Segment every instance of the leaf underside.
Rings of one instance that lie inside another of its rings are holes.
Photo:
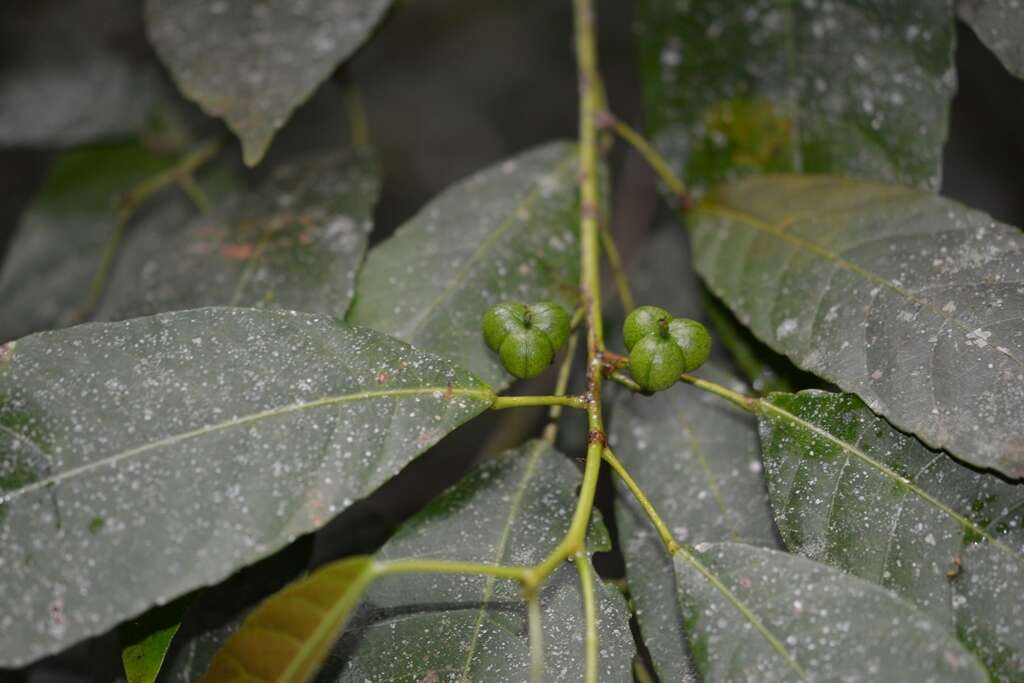
[[[993,51],[1008,71],[1020,78],[1024,78],[1024,12],[1018,0],[958,0],[957,5],[958,14],[974,31],[985,45]]]

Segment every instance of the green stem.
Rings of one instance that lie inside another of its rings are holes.
[[[575,554],[575,564],[578,572],[583,602],[585,630],[585,683],[597,683],[598,659],[598,640],[596,610],[592,569],[586,553],[582,549]]]
[[[714,382],[686,374],[680,376],[680,380],[693,386],[716,395],[729,401],[746,411],[753,412],[757,412],[760,408],[761,400],[755,397],[747,396]]]
[[[673,173],[667,162],[647,140],[637,131],[612,115],[608,114],[603,119],[616,134],[628,143],[641,155],[662,181],[679,199],[683,207],[688,207],[692,205],[692,200],[682,180]]]
[[[351,141],[355,147],[368,147],[370,143],[370,136],[367,112],[364,101],[358,88],[349,77],[345,83],[343,89],[344,99],[349,121],[349,129]]]
[[[205,214],[210,210],[210,201],[206,193],[196,181],[192,174],[183,174],[177,180],[177,184],[186,195],[192,202],[196,209]]]
[[[655,683],[655,679],[640,656],[638,656],[634,659],[633,666],[633,671],[635,683]]]
[[[624,386],[637,393],[646,393],[635,380],[615,370],[609,377],[609,379],[619,384]]]
[[[559,371],[553,395],[559,396],[564,395],[567,389],[573,362],[578,344],[579,333],[573,333],[569,338],[564,356]],[[562,405],[551,405],[548,415],[548,423],[545,427],[542,437],[547,443],[553,445],[556,441],[558,429],[558,423],[562,410]]]
[[[545,396],[496,396],[490,408],[496,410],[514,408],[538,406],[559,406],[580,409],[586,409],[586,403],[582,398],[575,396],[549,395]]]
[[[679,549],[680,545],[674,538],[667,525],[657,512],[653,505],[626,469],[610,449],[606,447],[603,451],[602,456],[624,483],[641,506],[649,519],[656,529],[669,553],[673,554]]]
[[[544,661],[542,615],[538,592],[534,591],[527,596],[527,605],[528,627],[530,654],[530,670],[529,677],[530,683],[543,683],[544,677]]]
[[[383,561],[376,563],[375,574],[381,576],[415,572],[420,573],[436,573],[485,575],[518,581],[522,582],[528,568],[522,567],[453,561],[411,558],[409,559]]]
[[[626,312],[632,311],[635,307],[635,301],[630,286],[629,281],[624,269],[619,251],[607,226],[606,222],[602,221],[600,225],[600,239],[611,269],[619,298]]]

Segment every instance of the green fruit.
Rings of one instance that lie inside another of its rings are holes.
[[[669,388],[678,380],[685,367],[685,359],[682,351],[673,339],[666,335],[650,334],[636,342],[630,353],[630,367],[633,378],[645,391],[654,392]]]
[[[675,318],[668,324],[668,333],[675,341],[682,351],[685,359],[685,367],[684,372],[690,372],[702,366],[710,355],[711,345],[711,338],[705,326],[694,320],[683,318]]]
[[[486,313],[483,319],[483,331],[486,343],[493,351],[498,352],[502,343],[511,330],[523,327],[527,309],[526,305],[519,303],[501,303],[491,307]]]
[[[570,331],[570,317],[563,307],[553,302],[539,302],[528,306],[527,316],[528,322],[546,334],[555,353],[567,342]]]
[[[630,350],[641,339],[649,335],[663,333],[667,324],[672,320],[671,314],[664,309],[656,306],[646,305],[635,308],[627,317],[623,327],[623,335],[626,348]]]
[[[499,354],[503,364],[507,371],[516,377],[526,379],[535,377],[542,373],[553,360],[555,353],[547,334],[535,326],[531,326],[513,330],[507,334],[500,346]]]

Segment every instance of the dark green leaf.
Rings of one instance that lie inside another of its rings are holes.
[[[952,60],[955,37],[951,1],[897,2],[878,0],[834,0],[828,3],[776,0],[757,3],[644,0],[640,14],[641,61],[651,130],[658,134],[657,142],[692,185],[711,184],[738,174],[778,171],[825,172],[899,182],[933,190],[938,188],[942,146],[946,137],[948,109],[956,86]]]
[[[1017,680],[1024,672],[1024,614],[1005,603],[1024,592],[1024,486],[1007,484],[994,476],[976,473],[939,451],[929,450],[914,438],[895,430],[852,395],[805,392],[798,394],[773,394],[761,415],[761,437],[772,503],[782,535],[789,549],[833,565],[898,592],[944,623],[953,623],[962,639],[981,656],[998,680]]]
[[[0,280],[0,339],[7,340],[52,327],[70,324],[89,299],[90,287],[108,244],[115,235],[118,223],[117,201],[119,194],[130,190],[133,185],[173,164],[173,157],[148,151],[136,142],[77,149],[58,157],[44,185],[23,216],[8,250]]]
[[[342,641],[338,662],[330,662],[320,681],[415,680],[527,681],[530,661],[525,609],[520,589],[514,582],[484,577],[431,574],[405,574],[378,579],[367,594],[365,603]],[[486,462],[409,522],[381,550],[378,559],[421,558],[522,565],[538,563],[558,544],[568,529],[580,474],[565,457],[542,442],[536,441]],[[571,564],[562,564],[540,591],[547,681],[582,680],[584,656],[582,603],[577,572]],[[599,637],[599,681],[631,681],[630,666],[634,651],[623,597],[597,582],[596,591]],[[590,551],[608,549],[605,527],[596,521],[591,528]]]
[[[37,145],[54,146],[79,144],[114,135],[137,132],[142,129],[161,91],[155,63],[146,59],[139,4],[134,0],[77,0],[71,3],[51,2],[4,2],[0,10],[0,43],[3,47],[3,70],[0,74],[0,145]]]
[[[1024,233],[946,199],[908,189],[832,177],[783,175],[744,180],[716,190],[694,213],[694,244],[698,270],[713,290],[759,338],[803,368],[861,396],[872,409],[933,447],[940,447],[969,462],[1017,477],[1024,477]]]
[[[366,39],[389,5],[391,0],[327,0],[311,3],[253,3],[248,0],[146,0],[145,15],[149,37],[185,96],[201,105],[208,114],[223,118],[242,141],[245,161],[252,166],[261,160],[276,131],[283,126],[297,106],[306,101],[320,83]]]
[[[222,201],[218,208],[189,222],[168,225],[168,216],[158,215],[138,226],[120,252],[118,265],[97,318],[110,320],[210,305],[263,306],[343,316],[351,299],[356,272],[364,253],[379,185],[374,162],[367,151],[330,152],[304,157],[275,167],[268,180],[249,192],[239,191]]]
[[[957,0],[957,8],[959,15],[975,32],[984,44],[996,54],[1007,70],[1019,77],[1024,78],[1024,8],[1018,0]]]
[[[775,547],[777,543],[762,473],[754,418],[711,395],[681,384],[654,397],[624,395],[615,403],[610,434],[612,447],[680,541],[691,542],[734,540]],[[691,667],[677,601],[672,561],[646,517],[624,486],[619,486],[616,512],[631,594],[643,636],[662,681],[685,681]],[[737,380],[707,365],[699,374],[732,386]]]
[[[887,590],[835,569],[778,551],[731,543],[701,544],[691,556],[684,550],[675,557],[678,585],[692,650],[704,680],[717,681],[752,680],[766,683],[776,681],[946,681],[953,683],[988,681],[988,677],[971,654],[964,650],[947,628]]]
[[[127,683],[154,683],[161,670],[166,655],[173,639],[179,628],[184,612],[192,598],[190,594],[164,605],[155,607],[137,618],[120,626],[118,630],[119,639],[122,647],[122,661]]]
[[[485,345],[481,327],[483,315],[491,305],[504,301],[532,302],[552,299],[572,311],[577,305],[579,257],[577,231],[578,201],[576,189],[577,159],[573,146],[556,142],[532,150],[476,174],[444,192],[396,232],[394,236],[372,249],[360,274],[349,320],[378,329],[423,349],[452,358],[491,384],[497,390],[508,385],[510,378],[497,356]]]
[[[0,561],[5,577],[0,598],[0,666],[17,665],[51,653],[161,602],[218,580],[312,530],[379,486],[441,437],[488,406],[494,395],[486,385],[447,361],[422,353],[382,334],[327,318],[295,313],[238,309],[202,309],[106,324],[93,324],[28,337],[3,347],[0,386]]]

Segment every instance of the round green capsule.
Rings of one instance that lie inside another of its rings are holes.
[[[634,344],[630,354],[630,368],[633,378],[645,391],[654,392],[669,388],[678,380],[685,367],[685,360],[682,350],[669,335],[651,334],[642,338]]]
[[[705,326],[695,320],[683,318],[676,318],[668,323],[668,332],[683,352],[685,363],[684,372],[691,372],[704,364],[710,355],[711,345],[711,338]]]
[[[663,308],[650,305],[636,307],[627,317],[623,327],[624,343],[629,351],[641,339],[649,335],[663,333],[667,325],[672,319],[671,314]]]
[[[555,354],[547,334],[534,325],[513,330],[503,339],[499,351],[499,355],[506,370],[516,377],[524,379],[532,378],[541,374],[551,363]]]

